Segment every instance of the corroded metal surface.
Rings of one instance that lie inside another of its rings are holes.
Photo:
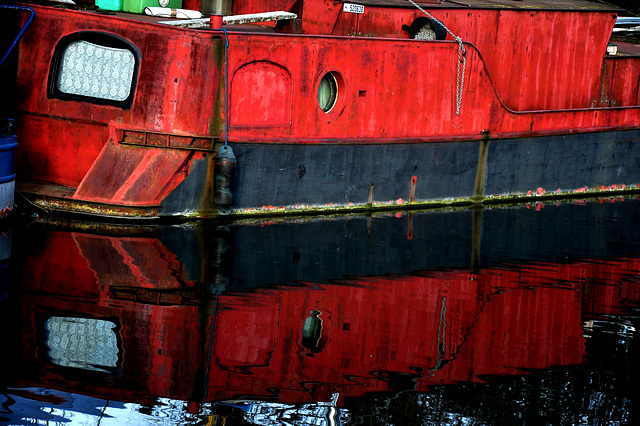
[[[414,22],[420,11],[395,8],[369,8],[356,20],[337,5],[311,0],[305,3],[304,34],[245,31],[191,30],[37,6],[39,18],[21,44],[19,119],[20,144],[18,170],[24,180],[42,181],[71,188],[72,195],[50,203],[52,209],[89,211],[104,204],[104,214],[126,215],[127,208],[142,216],[207,216],[216,214],[214,152],[226,137],[238,155],[233,214],[271,214],[360,209],[469,203],[537,196],[560,196],[587,191],[630,190],[640,183],[637,169],[640,114],[638,58],[605,55],[616,15],[606,10],[556,12],[546,7],[533,9],[437,7],[432,12],[465,41],[466,61],[463,86],[456,82],[459,45],[451,39],[431,42],[412,40],[401,28]],[[109,32],[127,40],[139,50],[140,69],[131,106],[114,106],[52,97],[48,79],[58,39],[83,31]],[[330,108],[321,109],[317,97],[326,75],[334,80],[336,97]],[[462,87],[460,113],[456,114],[456,88]],[[46,203],[45,195],[35,190],[39,204]],[[575,28],[581,28],[580,40],[575,40]],[[559,6],[564,2],[538,2]]]
[[[40,196],[36,194],[29,197],[30,202],[36,206],[46,211],[56,211],[75,214],[101,217],[113,217],[125,219],[154,219],[158,217],[156,212],[157,208],[141,208],[134,206],[113,205],[88,203],[74,200],[49,198]]]
[[[212,152],[215,139],[210,137],[204,137],[177,135],[168,133],[151,132],[147,131],[126,130],[122,130],[122,136],[119,142],[123,144],[144,146],[149,147],[158,147],[175,149],[196,150],[202,150]]]

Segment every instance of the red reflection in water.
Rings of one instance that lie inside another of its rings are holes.
[[[333,284],[308,283],[302,288],[261,289],[250,293],[207,294],[207,286],[186,276],[182,263],[156,238],[98,236],[78,233],[50,232],[43,248],[27,258],[21,267],[20,326],[8,332],[19,351],[11,361],[15,366],[12,387],[41,386],[123,401],[152,402],[158,396],[195,402],[226,400],[248,396],[295,404],[329,400],[338,391],[341,399],[373,392],[403,389],[427,390],[430,386],[465,381],[481,382],[484,375],[522,374],[524,370],[583,363],[585,354],[582,323],[588,317],[619,314],[624,306],[638,306],[639,259],[563,264],[540,264],[511,268],[470,271],[427,272],[414,276],[360,277]],[[83,348],[87,366],[91,364],[90,344],[73,344],[57,348],[49,328],[52,318],[92,318],[97,325],[114,324],[117,362],[101,373],[66,364],[65,350],[70,358]]]

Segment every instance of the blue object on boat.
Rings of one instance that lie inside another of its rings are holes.
[[[17,139],[13,125],[13,120],[9,120],[0,127],[0,217],[5,213],[7,213],[13,209],[14,205],[15,180],[16,176],[15,169],[16,151],[18,144]]]

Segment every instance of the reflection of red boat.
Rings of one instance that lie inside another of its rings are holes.
[[[144,402],[163,397],[198,402],[251,397],[289,403],[328,401],[336,391],[341,399],[390,390],[425,390],[434,385],[481,380],[484,375],[522,374],[524,370],[583,363],[584,349],[582,321],[593,316],[618,314],[617,307],[637,303],[636,287],[626,277],[638,276],[640,260],[631,259],[563,264],[544,263],[529,267],[425,272],[419,275],[351,278],[335,284],[306,283],[303,287],[260,288],[251,292],[220,293],[197,276],[186,277],[185,267],[157,238],[145,236],[102,236],[51,230],[37,252],[20,260],[19,326],[6,332],[20,352],[10,354],[12,387],[42,386],[109,399]],[[100,351],[95,350],[96,339],[101,342]]]
[[[281,9],[298,17],[260,25],[223,25],[218,18],[200,28],[176,28],[175,21],[120,12],[108,14],[33,5],[35,16],[11,62],[12,99],[18,124],[18,189],[47,209],[126,217],[209,216],[220,213],[255,214],[384,207],[392,205],[488,201],[492,198],[560,195],[637,188],[639,150],[638,46],[618,42],[616,55],[608,46],[619,10],[586,1],[467,0],[463,3],[420,0],[422,10],[400,0],[364,0],[355,5],[314,0],[263,0],[228,2],[235,16]],[[18,12],[5,12],[3,25],[17,32]],[[199,9],[208,1],[184,0],[185,8]],[[433,40],[419,40],[415,35],[429,32]]]

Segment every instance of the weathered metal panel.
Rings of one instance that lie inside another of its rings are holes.
[[[73,198],[79,200],[136,206],[155,206],[179,184],[188,175],[191,161],[195,159],[203,158],[204,153],[185,150],[153,148],[146,148],[122,145],[110,140],[105,146],[93,165],[78,187]]]
[[[500,81],[493,78],[480,53],[474,46],[467,45],[466,79],[462,96],[460,115],[456,115],[456,78],[457,44],[449,42],[427,42],[380,39],[271,36],[252,34],[231,34],[229,63],[231,75],[247,62],[246,57],[275,63],[290,71],[293,90],[293,113],[290,128],[262,126],[229,126],[229,140],[241,141],[274,142],[400,142],[480,139],[487,132],[494,137],[521,137],[637,126],[640,121],[640,109],[559,109],[547,111],[515,112],[505,106],[497,90]],[[318,85],[322,77],[329,71],[337,72],[344,82],[337,107],[328,113],[322,112],[317,101]],[[568,81],[541,86],[551,94],[557,86],[558,98],[575,98],[567,90],[576,86]],[[229,110],[231,123],[241,121],[252,114],[250,110],[236,107]],[[243,98],[250,95],[252,87],[234,86],[232,77],[233,97]],[[600,74],[598,70],[593,91],[589,91],[589,105],[598,99]],[[524,91],[536,89],[536,84],[517,81]],[[348,55],[343,52],[359,52],[359,55]],[[522,98],[527,98],[527,92],[522,92]]]
[[[61,118],[26,114],[19,117],[17,125],[20,142],[17,154],[17,168],[20,179],[32,179],[51,182],[62,185],[75,187],[79,184],[89,169],[108,138],[109,132],[105,124],[80,120],[68,120]]]
[[[292,93],[294,85],[289,70],[271,61],[265,60],[261,61],[251,61],[240,66],[233,74],[230,87],[229,110],[240,112],[230,116],[229,124],[233,126],[290,126],[292,111]]]
[[[640,184],[640,130],[621,132],[605,132],[507,140],[492,140],[490,143],[484,192],[486,196],[497,195],[537,193],[539,188],[547,193],[583,191],[587,189],[598,189],[602,186],[609,188],[613,185],[620,187]]]
[[[158,214],[162,216],[184,215],[193,216],[209,216],[217,213],[214,201],[214,176],[213,155],[207,155],[203,158],[193,159],[190,164],[189,174],[179,184],[177,187],[162,199],[161,205],[158,209]]]
[[[21,42],[18,87],[20,94],[18,106],[23,118],[18,123],[18,132],[26,142],[19,155],[20,174],[73,187],[78,184],[108,139],[106,127],[120,125],[128,128],[190,136],[220,137],[223,132],[223,120],[220,71],[222,46],[218,33],[178,30],[143,22],[131,26],[131,21],[102,15],[34,6],[37,10],[37,17]],[[50,98],[47,94],[47,83],[55,46],[62,37],[80,31],[104,32],[125,38],[139,49],[141,62],[133,103],[129,109],[87,102]]]
[[[232,90],[231,99],[252,97],[253,86],[234,85],[235,72],[248,62],[269,61],[286,69],[291,75],[293,109],[290,128],[262,126],[230,126],[229,138],[236,141],[290,141],[295,143],[330,141],[353,141],[361,142],[380,140],[414,141],[434,137],[444,140],[457,134],[479,134],[480,130],[489,127],[488,116],[466,116],[462,125],[451,123],[455,112],[455,63],[457,56],[456,45],[449,43],[435,43],[427,45],[418,42],[381,39],[375,41],[363,39],[281,36],[266,36],[236,33],[230,35],[229,64]],[[318,105],[318,86],[323,76],[330,71],[339,74],[343,81],[336,107],[326,114]],[[253,114],[251,109],[241,109],[233,103],[229,113],[231,123],[244,121]],[[463,108],[473,108],[477,94],[465,96]],[[471,59],[467,73],[479,72],[482,63]],[[497,99],[482,98],[484,109]],[[490,81],[482,81],[483,87],[490,94]]]
[[[479,143],[465,143],[362,145],[288,145],[233,144],[238,162],[234,210],[287,206],[291,208],[355,206],[373,203],[392,204],[409,202],[413,192],[413,201],[419,201],[473,197],[474,191]]]
[[[427,42],[393,38],[306,36],[255,32],[229,32],[184,30],[92,14],[38,7],[39,17],[22,43],[18,85],[21,91],[19,174],[78,189],[74,198],[63,203],[100,203],[120,209],[133,205],[150,211],[159,207],[161,214],[210,214],[213,172],[206,150],[222,139],[224,118],[229,118],[229,140],[239,156],[235,211],[244,213],[286,209],[326,208],[461,199],[517,193],[550,186],[569,191],[593,185],[638,184],[632,162],[639,157],[634,147],[627,152],[627,175],[616,175],[614,162],[626,153],[620,149],[611,159],[592,142],[609,136],[574,136],[595,131],[636,128],[640,122],[640,108],[587,108],[603,100],[602,86],[609,82],[609,96],[631,105],[637,85],[623,86],[618,79],[637,76],[633,61],[626,70],[606,70],[611,80],[600,80],[604,50],[614,20],[611,12],[566,12],[439,8],[444,20],[466,41],[466,64],[459,116],[456,111],[458,44],[452,41]],[[139,48],[141,63],[131,108],[51,98],[47,94],[47,81],[54,48],[62,36],[84,30],[105,32],[123,37]],[[338,98],[333,109],[324,112],[317,103],[320,80],[331,71],[336,77]],[[417,15],[415,11],[389,10],[390,21],[400,26]],[[386,28],[375,10],[356,22]],[[225,110],[223,67],[228,54],[229,110]],[[571,175],[579,160],[573,153],[585,151],[591,165]],[[564,164],[548,173],[541,172],[563,149]],[[586,43],[564,43],[579,28]],[[513,109],[555,108],[551,110],[517,112]],[[525,150],[542,152],[536,158],[524,154]],[[222,36],[230,42],[228,53],[223,49]],[[604,168],[597,177],[592,170]]]
[[[221,43],[217,33],[180,30],[168,30],[162,26],[140,22],[132,26],[130,20],[115,18],[106,19],[103,15],[40,7],[38,16],[21,42],[21,64],[18,83],[21,93],[20,109],[24,111],[74,119],[90,119],[103,123],[114,121],[133,128],[153,129],[158,131],[208,134],[214,118],[216,99],[219,82],[219,66]],[[134,102],[129,110],[86,102],[78,102],[47,98],[47,81],[54,47],[62,36],[79,31],[102,31],[124,37],[140,50],[141,63]],[[184,96],[188,93],[202,96]]]
[[[520,111],[591,107],[597,97],[603,58],[616,15],[606,12],[593,13],[540,11],[485,11],[471,12],[471,17],[461,11],[451,11],[438,16],[461,38],[476,45],[482,55],[500,98],[509,109]]]
[[[634,106],[640,105],[640,57],[618,56],[620,57],[609,57],[605,58],[602,75],[602,81],[600,91],[600,99],[599,106],[611,107]]]
[[[602,62],[593,59],[605,55],[608,38],[616,21],[612,8],[596,4],[582,5],[575,2],[536,2],[531,4],[510,2],[503,4],[488,2],[468,2],[470,7],[447,3],[437,4],[429,2],[422,6],[464,41],[475,44],[482,53],[496,85],[499,96],[510,109],[517,110],[558,109],[590,107],[596,98]],[[410,25],[415,19],[425,15],[407,2],[383,2],[365,7],[365,13],[361,15],[342,13],[342,3],[331,5],[321,1],[309,1],[304,4],[303,30],[307,34],[377,37],[409,38],[409,34],[402,29],[403,25]],[[408,81],[412,77],[407,73]]]
[[[465,88],[462,99],[462,116],[455,116],[455,107],[457,44],[391,40],[300,37],[230,33],[229,66],[232,92],[230,99],[251,99],[249,106],[268,104],[255,85],[234,84],[234,74],[249,63],[264,60],[291,74],[291,80],[282,80],[280,93],[292,93],[291,130],[252,128],[243,124],[255,122],[255,113],[243,103],[231,103],[230,120],[244,125],[242,129],[230,128],[230,137],[236,140],[288,140],[292,141],[344,139],[355,140],[370,138],[401,140],[463,138],[478,138],[481,130],[489,130],[494,134],[532,131],[532,115],[513,115],[501,105],[501,88],[509,80],[521,90],[540,90],[523,77],[511,78],[495,68],[495,38],[485,40],[482,56],[469,44]],[[219,71],[213,63],[223,58],[219,48],[202,56],[208,36],[212,47],[217,45],[211,33],[171,29],[150,25],[141,27],[152,33],[143,41],[118,20],[109,20],[109,27],[141,44],[144,55],[138,91],[146,95],[137,97],[131,111],[121,111],[116,116],[117,108],[43,99],[44,86],[26,88],[25,109],[54,115],[54,109],[74,118],[91,117],[105,124],[115,120],[134,128],[183,133],[208,132],[201,127],[217,117],[212,98],[205,95],[221,83]],[[317,83],[327,71],[337,71],[344,78],[343,109],[326,115],[317,105]],[[566,87],[550,79],[544,96],[562,104],[582,104],[569,89],[576,92],[576,78],[565,77]],[[571,121],[575,113],[552,114],[545,131],[575,128]],[[581,81],[599,79],[600,64],[587,68],[571,63],[567,70],[581,69]],[[53,43],[38,60],[46,66],[37,69],[44,76],[34,79],[44,83]],[[81,23],[74,23],[77,29],[104,28],[106,22],[95,21],[92,16]],[[603,31],[614,21],[597,13],[592,31]],[[554,28],[570,28],[588,15],[575,12],[567,14],[570,25],[553,24]],[[262,112],[270,117],[278,110],[279,121],[287,122],[287,115],[279,107]],[[203,87],[204,98],[177,95],[188,91]],[[554,61],[560,64],[565,56],[556,48],[555,55],[535,63]],[[520,66],[522,61],[502,58],[500,64],[511,72],[514,63]],[[513,17],[501,17],[512,28],[519,17],[512,11]],[[522,45],[511,52],[523,55],[533,49]],[[476,12],[476,21],[481,21],[482,13],[497,16],[497,10]],[[580,127],[598,126],[593,117]],[[170,64],[159,73],[153,69],[163,63]],[[598,95],[596,86],[595,93],[579,92],[591,99]],[[35,78],[25,70],[23,82]],[[169,49],[169,56],[158,56],[161,49]],[[173,65],[189,59],[192,65]],[[583,58],[578,52],[568,52],[573,57]],[[154,43],[161,33],[164,42]],[[203,110],[210,120],[200,119]],[[523,92],[521,99],[534,99]],[[606,38],[600,37],[598,43],[606,43]],[[182,50],[177,46],[184,38]],[[588,48],[598,51],[595,45]]]

